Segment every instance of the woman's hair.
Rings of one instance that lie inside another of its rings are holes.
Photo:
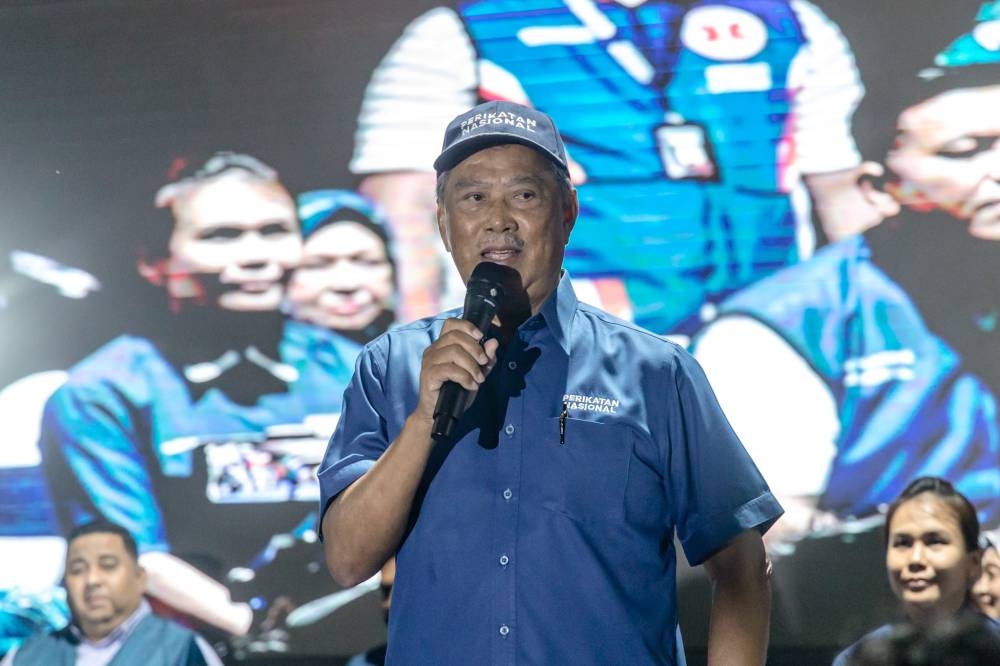
[[[890,526],[894,514],[902,504],[920,495],[929,494],[936,496],[940,501],[952,509],[958,521],[965,543],[966,552],[972,552],[980,549],[980,527],[975,508],[967,498],[959,492],[955,488],[950,482],[942,478],[930,476],[915,478],[890,505],[887,511],[884,530],[887,544],[889,540]]]

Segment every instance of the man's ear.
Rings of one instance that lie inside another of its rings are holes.
[[[563,214],[564,240],[564,245],[568,245],[571,233],[575,225],[579,211],[578,196],[575,188],[571,188],[569,200],[564,207]]]
[[[876,162],[866,161],[857,168],[857,181],[858,187],[866,201],[885,218],[893,217],[899,214],[901,207],[898,201],[885,190],[885,178],[886,172],[884,166]]]
[[[446,224],[447,218],[447,213],[444,204],[440,200],[437,202],[436,217],[439,234],[446,249],[450,254],[452,250]]]

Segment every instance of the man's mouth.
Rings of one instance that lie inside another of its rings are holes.
[[[263,293],[273,288],[274,283],[269,281],[252,281],[239,284],[239,290],[250,293]]]
[[[482,258],[489,261],[500,263],[510,260],[520,254],[520,249],[512,247],[500,247],[496,248],[488,248],[480,253]]]

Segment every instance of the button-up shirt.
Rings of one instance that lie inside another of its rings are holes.
[[[675,529],[690,563],[698,564],[746,528],[766,529],[782,511],[726,420],[699,366],[683,349],[666,340],[578,301],[565,272],[557,290],[498,353],[498,362],[457,425],[451,442],[436,444],[420,483],[406,535],[398,551],[388,648],[389,663],[482,664],[675,664]],[[397,436],[417,403],[422,352],[438,335],[451,312],[396,329],[367,345],[345,395],[344,411],[319,474],[324,510],[336,495],[366,472]]]

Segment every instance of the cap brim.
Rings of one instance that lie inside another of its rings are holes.
[[[556,164],[565,171],[568,167],[555,155],[535,142],[504,132],[484,132],[455,143],[445,150],[435,159],[433,166],[436,172],[440,173],[450,170],[475,153],[487,148],[499,145],[514,144],[520,144],[534,149]]]

